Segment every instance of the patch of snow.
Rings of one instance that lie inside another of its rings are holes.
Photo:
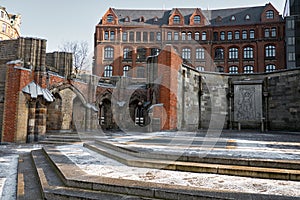
[[[79,145],[74,145],[70,146],[60,146],[56,148],[67,156],[71,161],[88,174],[98,176],[142,181],[146,181],[156,183],[172,184],[172,185],[196,187],[200,189],[210,189],[231,191],[235,192],[258,193],[263,194],[282,195],[300,197],[300,182],[292,181],[277,180],[263,179],[244,177],[201,173],[183,172],[145,168],[139,168],[126,166],[116,161],[89,150]]]

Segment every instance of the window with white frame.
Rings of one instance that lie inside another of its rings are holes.
[[[104,40],[109,40],[109,31],[105,31],[104,34]]]
[[[199,32],[195,32],[195,40],[198,40],[196,41],[200,40],[200,33]]]
[[[182,51],[182,58],[185,59],[190,60],[191,58],[191,49],[189,48],[183,48]]]
[[[116,32],[112,31],[110,33],[110,40],[113,41],[115,40],[115,33]]]
[[[167,32],[167,39],[168,41],[172,40],[172,32]]]
[[[188,40],[192,40],[192,32],[188,32],[187,37]]]
[[[215,59],[222,60],[224,59],[224,49],[222,48],[216,48],[215,51]]]
[[[104,72],[104,77],[111,77],[113,73],[113,67],[110,65],[106,66],[105,65]]]
[[[174,32],[174,40],[179,40],[179,32]]]
[[[268,58],[274,58],[276,55],[276,49],[274,45],[269,45],[265,47],[265,57]]]
[[[247,36],[247,30],[243,30],[242,33],[242,39],[245,39],[243,40],[247,39],[248,34]]]
[[[232,32],[230,31],[228,32],[227,33],[227,40],[232,40],[233,39],[232,34]]]
[[[247,74],[254,73],[254,69],[253,66],[249,65],[245,65],[247,66],[244,66],[244,73]]]
[[[205,71],[204,67],[202,66],[198,66],[197,65],[196,70],[201,71]]]
[[[224,41],[225,39],[225,33],[226,32],[222,31],[220,33],[220,40]]]
[[[246,59],[253,59],[253,48],[251,47],[245,47],[243,53],[243,58]]]
[[[123,32],[122,35],[122,41],[124,41],[124,42],[128,40],[127,37],[128,37],[128,33],[127,32]]]
[[[194,24],[200,24],[201,20],[201,17],[199,15],[195,15],[197,16],[194,16]]]
[[[270,29],[269,28],[265,28],[264,31],[264,36],[265,38],[269,38],[270,36]]]
[[[250,30],[249,34],[249,38],[252,39],[256,38],[255,37],[255,31],[254,30]]]
[[[295,37],[288,37],[288,45],[295,45]]]
[[[112,23],[114,19],[113,14],[112,16],[111,14],[107,16],[107,22],[111,23],[111,21]]]
[[[131,76],[130,73],[131,67],[128,65],[127,65],[123,67],[123,76],[126,77],[130,77]]]
[[[276,37],[277,33],[277,29],[274,27],[272,28],[271,29],[271,37]]]
[[[230,48],[229,51],[229,59],[238,59],[238,48]]]
[[[132,49],[128,47],[127,47],[123,49],[123,58],[126,59],[132,59]]]
[[[196,60],[204,60],[205,58],[205,52],[204,48],[197,48],[196,51]]]
[[[274,19],[274,11],[273,10],[269,10],[267,11],[266,12],[266,18],[269,19]]]
[[[230,66],[229,69],[229,73],[232,74],[238,74],[238,66]]]
[[[268,64],[270,65],[266,65],[265,70],[265,72],[272,72],[276,70],[276,66],[273,64]]]
[[[173,23],[176,24],[180,24],[180,16],[179,15],[175,15],[173,19]]]
[[[156,39],[157,41],[161,41],[161,32],[157,32],[156,35]]]
[[[202,32],[202,41],[206,41],[207,37],[207,36],[206,32]]]
[[[239,31],[235,31],[235,40],[239,40],[240,38],[240,32]]]
[[[289,52],[288,55],[288,61],[295,61],[296,59],[295,53],[293,52]]]
[[[182,32],[181,35],[181,40],[186,40],[186,32]]]
[[[104,52],[104,59],[113,59],[114,57],[114,49],[111,47],[105,47]]]

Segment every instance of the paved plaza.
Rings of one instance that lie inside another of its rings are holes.
[[[192,196],[201,194],[217,199],[241,199],[300,199],[300,182],[291,180],[250,177],[211,173],[197,173],[183,170],[177,171],[155,167],[141,167],[127,166],[116,157],[120,156],[126,159],[130,159],[131,154],[125,155],[127,151],[137,152],[141,155],[170,155],[170,160],[160,160],[164,162],[178,162],[174,158],[182,159],[186,157],[190,157],[199,162],[204,158],[210,158],[221,161],[212,164],[222,164],[225,159],[237,161],[248,159],[261,161],[266,164],[274,162],[283,163],[283,167],[293,165],[290,169],[285,169],[299,172],[300,154],[300,133],[276,132],[268,133],[252,132],[224,131],[220,134],[214,131],[210,136],[204,132],[167,132],[145,133],[123,132],[99,134],[95,140],[123,149],[123,153],[111,150],[112,155],[100,153],[88,147],[98,142],[91,139],[70,144],[52,145],[54,144],[14,145],[7,144],[0,146],[1,157],[0,164],[0,185],[1,199],[30,199],[26,194],[30,196],[41,190],[38,184],[34,187],[29,187],[28,184],[33,185],[32,182],[37,182],[39,177],[35,177],[26,172],[33,167],[24,159],[33,150],[44,148],[44,152],[54,164],[58,166],[58,171],[73,180],[88,181],[98,180],[99,176],[109,181],[116,180],[121,185],[128,181],[134,185],[142,184],[142,187],[157,188],[168,188],[174,192],[181,191],[189,192]],[[59,192],[73,194],[81,188],[70,190],[70,186],[58,181],[54,174],[46,174],[49,170],[44,169],[45,175],[50,182],[44,185],[49,185],[53,188],[67,188]],[[124,198],[129,199],[157,199],[149,196],[142,198],[131,197],[139,195],[126,189],[129,196],[123,195],[109,196],[96,193],[97,198],[110,199]],[[36,168],[40,161],[34,159],[39,158],[38,153],[32,153]],[[87,137],[81,132],[77,137],[82,139]],[[148,157],[148,161],[157,162],[157,159]],[[50,185],[59,182],[58,186]],[[185,162],[188,165],[195,162]],[[65,139],[69,136],[60,136]],[[141,162],[146,158],[141,157]],[[45,163],[40,165],[42,169]],[[25,176],[33,176],[29,179]],[[43,198],[38,194],[36,197]],[[194,163],[201,165],[202,163]]]

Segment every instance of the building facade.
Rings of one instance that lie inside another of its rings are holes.
[[[20,37],[20,29],[21,19],[21,15],[17,14],[9,14],[6,10],[6,8],[0,6],[0,40],[15,39],[19,37]]]
[[[284,14],[286,21],[286,52],[287,64],[287,68],[292,69],[290,68],[300,67],[300,2],[296,0],[287,0],[285,5]]]
[[[99,24],[96,25],[95,36],[95,62],[93,70],[94,74],[102,77],[119,76],[130,76],[138,78],[142,78],[146,77],[146,57],[155,55],[168,44],[172,44],[178,54],[183,58],[184,62],[200,71],[215,71],[229,73],[248,73],[267,72],[285,68],[285,50],[284,46],[285,32],[285,24],[283,19],[275,8],[269,3],[264,6],[243,8],[238,8],[215,10],[202,10],[198,8],[174,8],[171,10],[126,10],[109,8],[102,18]]]

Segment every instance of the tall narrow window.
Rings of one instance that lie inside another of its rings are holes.
[[[205,50],[202,48],[197,48],[196,51],[196,60],[201,60],[205,59]]]
[[[271,37],[276,37],[277,33],[276,28],[274,26],[271,30]]]
[[[182,31],[181,40],[186,40],[186,34],[187,33],[183,32]]]
[[[173,19],[173,23],[176,24],[180,24],[180,16],[176,15],[175,15]]]
[[[244,30],[242,32],[242,39],[245,39],[243,40],[247,39],[247,32],[248,31]]]
[[[174,32],[174,40],[179,40],[179,33],[178,32]]]
[[[129,35],[129,41],[132,42],[134,41],[134,32],[130,32]]]
[[[115,33],[116,32],[112,31],[110,33],[110,40],[113,41],[115,40]]]
[[[254,30],[250,30],[249,38],[252,39],[256,38],[255,37],[255,31]]]
[[[194,24],[200,24],[201,20],[201,17],[199,15],[195,15],[197,16],[194,16]]]
[[[225,32],[223,31],[221,32],[220,33],[220,40],[223,40],[221,41],[225,40]]]
[[[213,39],[214,41],[218,41],[218,32],[213,32]]]
[[[229,51],[229,59],[238,59],[238,48],[230,48]]]
[[[244,67],[244,73],[249,74],[254,72],[253,66],[249,65],[245,66]]]
[[[156,35],[156,39],[157,41],[161,41],[161,32],[157,32]]]
[[[142,62],[144,62],[146,59],[146,49],[144,48],[138,48],[137,51],[137,61]]]
[[[104,59],[113,59],[114,57],[114,49],[111,47],[105,47],[104,52]]]
[[[148,32],[143,32],[143,40],[144,42],[148,42]]]
[[[235,40],[239,40],[240,38],[240,32],[239,31],[235,31]]]
[[[155,38],[154,34],[155,36],[154,32],[150,32],[150,41],[154,41],[154,36]]]
[[[187,37],[188,40],[191,40],[192,38],[192,33],[190,32],[188,32]]]
[[[232,32],[230,30],[227,34],[227,38],[228,40],[232,40],[233,36],[232,38]]]
[[[264,30],[264,34],[265,38],[269,38],[270,36],[270,30],[271,29],[267,28]]]
[[[206,41],[207,37],[207,36],[206,32],[202,32],[202,41]]]
[[[122,35],[122,41],[124,41],[124,42],[128,40],[127,38],[128,36],[127,32],[123,32]]]
[[[113,73],[113,67],[110,65],[106,66],[104,68],[104,77],[111,77]]]
[[[195,39],[196,41],[200,40],[200,33],[199,32],[195,32]]]
[[[109,31],[105,31],[104,34],[104,40],[109,40]]]
[[[168,41],[172,40],[172,32],[167,32],[167,40],[170,40]]]
[[[136,32],[136,41],[139,42],[141,41],[141,32]]]
[[[274,58],[276,55],[276,50],[275,46],[271,45],[269,45],[265,47],[265,54],[266,58]]]
[[[245,47],[244,50],[243,54],[244,56],[243,55],[244,59],[253,59],[253,48],[251,47]]]
[[[184,48],[182,51],[182,58],[185,59],[190,60],[191,58],[191,49],[187,48]]]

